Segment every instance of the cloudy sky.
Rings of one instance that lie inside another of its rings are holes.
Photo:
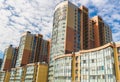
[[[0,58],[3,57],[3,53],[5,48],[10,44],[13,44],[14,46],[18,46],[21,34],[26,31],[30,31],[33,33],[40,33],[44,35],[44,39],[45,37],[47,39],[51,37],[52,26],[52,22],[54,10],[55,6],[62,1],[65,1],[63,0],[0,0]],[[100,15],[106,23],[108,23],[112,30],[113,36],[114,41],[119,41],[120,39],[120,0],[68,0],[70,1],[77,5],[77,6],[84,5],[89,8],[90,17],[92,17],[96,15]]]

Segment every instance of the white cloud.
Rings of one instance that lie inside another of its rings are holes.
[[[89,0],[77,0],[76,3],[78,2],[83,5],[89,5],[87,4],[91,1]]]
[[[117,20],[119,20],[120,22],[120,14],[116,13],[114,14],[112,14],[112,19]]]
[[[91,0],[92,4],[97,7],[101,7],[106,5],[104,4],[106,4],[108,0]]]

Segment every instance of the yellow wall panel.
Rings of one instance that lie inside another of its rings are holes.
[[[47,82],[48,69],[48,67],[49,66],[45,65],[40,64],[39,66],[38,64],[38,69],[37,73],[36,82]]]

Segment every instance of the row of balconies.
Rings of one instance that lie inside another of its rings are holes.
[[[2,78],[2,82],[4,81],[5,82],[14,82],[12,81],[16,82],[18,81],[21,82],[27,82],[29,80],[31,82],[41,82],[39,81],[44,82],[48,81],[47,80],[47,76],[48,66],[46,64],[42,64],[38,63],[39,64],[30,64],[26,66],[14,68],[10,70],[12,71],[6,71],[3,77],[0,77],[1,80]],[[0,72],[0,76],[2,73],[4,72]],[[43,77],[38,77],[41,76]]]

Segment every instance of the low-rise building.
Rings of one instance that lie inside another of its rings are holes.
[[[55,62],[54,71],[55,69],[54,76],[54,82],[66,82],[64,81],[71,82],[120,82],[120,62],[119,57],[120,59],[119,53],[120,49],[120,44],[118,43],[110,43],[103,45],[103,46],[87,50],[80,50],[79,52],[75,52],[70,54],[66,54],[59,56],[55,56],[54,58]],[[60,61],[62,62],[57,62]]]
[[[8,71],[0,71],[0,82],[9,82],[10,74],[10,72]]]
[[[5,71],[0,71],[0,82],[3,82],[5,78]]]
[[[33,63],[31,64],[27,64],[26,66],[20,67],[12,68],[10,72],[10,77],[9,82],[19,82],[17,81],[22,82],[47,82],[48,69],[48,65],[43,63],[44,64],[40,63]]]

